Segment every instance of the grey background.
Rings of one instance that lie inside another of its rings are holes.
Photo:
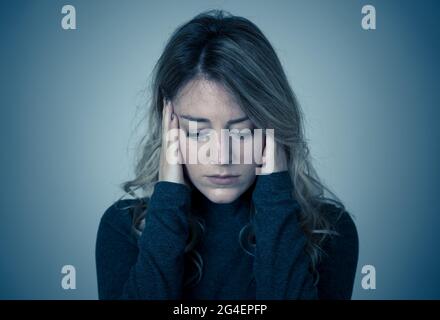
[[[141,131],[134,130],[144,97],[141,93],[169,35],[180,24],[206,9],[221,8],[250,19],[262,29],[277,51],[305,112],[307,135],[319,174],[344,202],[350,212],[355,215],[360,238],[360,257],[353,299],[440,299],[440,261],[438,255],[439,191],[439,110],[439,6],[435,1],[160,1],[2,1],[0,5],[0,107],[1,174],[0,201],[0,299],[97,299],[94,253],[95,239],[100,216],[122,193],[118,185],[132,176],[133,148]],[[363,4],[373,4],[377,11],[377,31],[365,31],[360,27]],[[61,9],[64,4],[74,5],[77,13],[77,31],[61,29]],[[361,288],[361,266],[373,264],[377,271],[377,289],[368,291]],[[61,289],[61,266],[73,264],[77,271],[77,290]]]

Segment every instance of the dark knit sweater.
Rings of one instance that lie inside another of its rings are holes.
[[[148,203],[144,230],[139,238],[134,235],[131,228],[132,224],[133,207],[139,199],[118,200],[106,210],[101,220],[97,236],[96,257],[99,299],[180,299],[184,300],[205,299],[350,299],[358,260],[358,237],[356,227],[347,211],[340,212],[334,205],[324,204],[321,210],[334,225],[339,236],[328,237],[323,246],[324,254],[318,266],[319,280],[315,286],[313,274],[309,271],[310,259],[305,250],[306,236],[300,226],[298,216],[301,207],[292,195],[293,186],[288,171],[257,176],[256,182],[234,202],[227,204],[215,204],[197,190],[192,191],[186,185],[168,182],[158,182],[150,199],[144,198]],[[194,264],[184,252],[188,240],[189,230],[188,215],[189,211],[204,222],[205,230],[196,248],[203,260],[202,277],[195,287],[184,287],[184,281],[194,275]],[[252,254],[245,252],[239,241],[240,230],[248,223],[251,201],[256,209],[253,223],[256,245],[245,248]]]

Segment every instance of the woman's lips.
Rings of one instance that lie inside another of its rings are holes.
[[[230,185],[235,183],[239,181],[238,180],[239,176],[231,175],[227,175],[223,176],[219,175],[214,175],[210,176],[207,176],[208,180],[212,183],[218,185]]]

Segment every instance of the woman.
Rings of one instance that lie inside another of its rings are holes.
[[[148,117],[148,132],[142,141],[135,179],[125,183],[122,188],[135,199],[120,199],[106,210],[99,226],[96,248],[99,299],[351,299],[358,256],[358,238],[355,225],[342,204],[320,181],[313,169],[304,136],[301,111],[277,56],[269,42],[259,29],[249,20],[219,11],[209,11],[199,15],[177,29],[169,40],[154,70],[151,93],[152,99]],[[263,129],[266,139],[269,129],[273,129],[273,144],[263,142],[251,162],[245,162],[239,153],[258,143],[255,129]],[[221,130],[229,129],[231,139],[237,133],[235,148],[218,138]],[[195,151],[199,154],[213,156],[207,163],[188,161]],[[209,142],[219,142],[207,152],[200,152]],[[179,131],[174,141],[167,134],[174,129]],[[324,190],[332,194],[333,199],[324,196]],[[139,189],[144,193],[139,197],[133,192]]]

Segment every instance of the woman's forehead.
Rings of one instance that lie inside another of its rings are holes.
[[[187,85],[182,88],[173,103],[175,113],[179,115],[186,115],[199,118],[205,118],[211,120],[211,122],[222,120],[226,122],[233,119],[245,116],[245,114],[228,91],[220,84],[218,82],[210,81],[204,79],[190,81]]]

